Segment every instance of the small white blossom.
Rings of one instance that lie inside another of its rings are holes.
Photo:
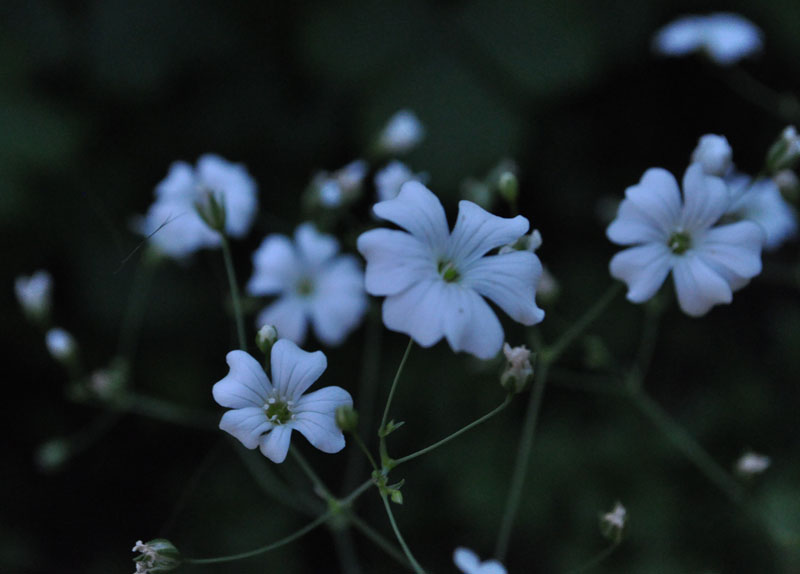
[[[725,212],[726,219],[730,221],[746,220],[754,222],[759,225],[764,234],[764,249],[773,250],[779,247],[786,241],[796,235],[798,226],[797,221],[797,216],[794,210],[784,199],[775,181],[769,178],[763,178],[753,181],[749,176],[738,174],[727,179],[730,196],[730,203]]]
[[[727,140],[724,136],[712,134],[706,134],[699,138],[697,146],[692,153],[691,158],[692,162],[701,164],[705,173],[721,177],[726,176],[732,165],[732,149]]]
[[[40,270],[35,272],[30,276],[20,276],[15,279],[15,293],[19,303],[25,313],[31,316],[37,318],[46,316],[49,312],[51,307],[52,293],[52,276],[46,271]]]
[[[654,38],[653,45],[656,51],[667,56],[682,56],[695,52],[703,52],[712,60],[721,66],[734,64],[743,58],[759,52],[762,48],[762,32],[753,23],[739,15],[730,13],[716,13],[706,16],[693,15],[679,18],[660,29]]]
[[[374,179],[374,183],[379,201],[384,201],[396,198],[402,185],[408,181],[419,181],[424,183],[426,178],[421,174],[415,174],[404,164],[398,160],[394,160],[376,173]]]
[[[463,547],[459,547],[454,550],[453,557],[454,564],[465,574],[507,574],[505,567],[498,561],[493,559],[481,562],[476,553],[469,549]]]
[[[503,346],[503,352],[507,362],[506,368],[501,375],[501,384],[506,388],[512,391],[518,392],[522,391],[527,384],[533,377],[534,371],[530,361],[531,351],[524,346],[511,347],[507,341]]]
[[[613,511],[600,515],[600,528],[603,535],[608,539],[618,544],[622,539],[624,534],[627,521],[627,512],[624,506],[618,500],[612,510]]]
[[[366,309],[367,299],[364,290],[364,276],[357,258],[350,255],[338,255],[339,245],[333,236],[319,233],[311,223],[303,223],[296,229],[293,243],[287,236],[276,234],[268,236],[253,255],[254,272],[245,289],[252,295],[279,295],[278,299],[260,313],[257,319],[257,326],[268,324],[275,326],[280,336],[302,344],[305,339],[310,320],[316,337],[326,345],[339,345],[360,322]]]
[[[64,360],[70,358],[75,352],[77,346],[75,340],[71,334],[61,328],[56,327],[47,331],[45,338],[45,344],[50,354],[57,360]]]
[[[271,380],[257,361],[245,351],[236,350],[228,353],[226,360],[230,368],[228,375],[216,383],[212,390],[215,401],[224,407],[232,409],[224,414],[219,425],[221,429],[231,434],[250,450],[259,447],[262,453],[276,463],[284,462],[288,451],[292,430],[298,430],[315,447],[327,453],[337,453],[345,447],[344,435],[336,424],[335,413],[340,406],[352,406],[352,398],[348,392],[337,386],[329,386],[307,394],[303,394],[319,377],[327,367],[327,359],[321,351],[305,352],[289,340],[281,339],[272,347],[270,360],[272,376]]]
[[[535,303],[535,290],[543,269],[538,257],[528,250],[487,256],[490,251],[516,241],[528,231],[529,223],[525,217],[503,218],[491,214],[470,201],[460,200],[456,224],[451,234],[442,205],[437,197],[421,183],[412,181],[404,184],[397,198],[375,204],[373,211],[377,216],[392,222],[407,230],[375,229],[362,234],[358,240],[358,249],[367,261],[366,290],[373,295],[386,296],[383,306],[383,320],[388,329],[408,334],[423,347],[429,347],[445,337],[454,351],[465,351],[484,359],[496,356],[504,340],[502,327],[495,313],[482,297],[490,299],[515,320],[525,325],[532,325],[541,321],[545,314]]]
[[[735,467],[737,473],[743,476],[748,477],[763,473],[770,465],[771,461],[770,457],[753,452],[745,452],[737,461]]]
[[[170,257],[182,259],[201,249],[217,247],[222,243],[219,234],[208,226],[198,214],[196,206],[207,202],[208,194],[213,194],[225,209],[225,232],[232,237],[241,238],[250,230],[258,205],[256,184],[243,165],[231,163],[216,155],[207,154],[200,157],[195,168],[181,160],[172,164],[166,178],[157,185],[155,191],[156,199],[149,209],[147,215],[136,223],[137,231],[146,236],[157,249]]]
[[[386,153],[393,154],[400,154],[408,152],[415,147],[424,139],[425,131],[423,126],[415,114],[411,110],[404,109],[395,113],[389,120],[381,132],[378,137],[378,145],[380,149]]]
[[[616,218],[607,229],[607,236],[614,243],[633,246],[615,255],[610,262],[610,272],[612,276],[625,282],[628,287],[627,299],[635,303],[647,301],[655,294],[671,270],[681,310],[692,316],[704,315],[713,305],[732,302],[732,291],[740,288],[761,271],[760,255],[763,238],[762,230],[754,222],[744,221],[714,227],[729,206],[729,192],[722,179],[704,174],[700,164],[692,164],[686,171],[683,180],[683,200],[676,180],[668,171],[658,168],[647,170],[638,184],[627,189]]]
[[[360,191],[369,168],[366,161],[358,159],[331,173],[324,171],[319,172],[312,178],[311,188],[316,194],[320,205],[327,208],[336,208],[355,199]]]

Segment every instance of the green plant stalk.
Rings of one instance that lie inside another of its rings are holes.
[[[397,549],[393,544],[355,514],[350,514],[349,519],[353,526],[367,538],[391,557],[399,563],[410,568],[410,565],[406,557],[401,550]]]
[[[409,339],[409,341],[397,370],[394,377],[383,413],[379,429],[380,441],[380,447],[381,464],[385,466],[390,459],[387,452],[385,432],[388,417],[392,401],[401,375],[403,371],[413,345],[413,339]]]
[[[233,306],[238,339],[240,349],[246,351],[247,347],[246,337],[244,323],[244,318],[239,290],[228,239],[224,233],[220,233],[222,247],[225,264]]]
[[[383,491],[380,494],[391,525],[397,539],[406,557],[410,563],[413,569],[416,574],[425,574],[425,570],[420,566],[404,539],[398,527],[389,501],[387,496]]]

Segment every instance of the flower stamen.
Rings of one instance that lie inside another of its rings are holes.
[[[673,253],[680,255],[686,252],[691,246],[691,238],[689,234],[678,230],[671,235],[668,241],[668,246]]]
[[[440,260],[438,264],[438,272],[446,282],[455,282],[460,278],[460,274],[454,265],[452,261]]]

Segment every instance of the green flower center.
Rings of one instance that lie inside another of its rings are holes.
[[[451,261],[444,260],[440,260],[438,264],[438,272],[446,282],[455,282],[460,278],[460,274]]]
[[[668,246],[673,253],[680,255],[686,252],[691,246],[691,239],[690,234],[680,231],[672,234],[668,241]]]
[[[268,420],[276,424],[285,424],[293,417],[288,403],[278,399],[270,398],[264,408]]]
[[[308,278],[303,278],[298,281],[296,286],[296,290],[299,295],[303,296],[307,296],[312,294],[314,290],[314,285],[312,281]]]

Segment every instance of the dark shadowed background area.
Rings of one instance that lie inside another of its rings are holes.
[[[454,216],[462,178],[483,175],[503,157],[520,164],[520,210],[545,237],[539,255],[562,287],[540,330],[550,341],[612,284],[606,266],[615,249],[606,239],[600,208],[656,165],[680,175],[700,134],[726,134],[738,166],[753,174],[786,121],[732,88],[730,73],[698,58],[660,60],[648,49],[653,32],[677,15],[725,9],[740,12],[764,29],[765,52],[742,67],[777,90],[800,93],[800,4],[794,0],[731,3],[603,0],[260,2],[208,0],[4,1],[0,7],[0,224],[2,339],[6,370],[2,403],[3,461],[0,467],[0,572],[130,573],[133,542],[165,535],[188,556],[212,556],[247,550],[293,532],[310,519],[263,494],[227,436],[214,428],[198,430],[129,413],[108,421],[103,409],[67,400],[68,375],[46,354],[42,334],[26,322],[13,297],[13,278],[44,267],[55,277],[54,321],[76,335],[87,371],[110,363],[142,253],[129,222],[152,202],[152,191],[175,159],[193,162],[206,151],[245,164],[260,186],[261,212],[248,238],[233,245],[240,281],[251,274],[250,254],[267,232],[290,232],[303,218],[300,196],[315,170],[338,168],[363,154],[383,122],[399,108],[413,108],[428,130],[425,142],[405,159],[414,170],[429,172],[429,184]],[[619,499],[629,508],[630,531],[622,546],[594,571],[658,574],[800,572],[800,434],[798,430],[800,359],[799,255],[796,241],[765,257],[765,271],[733,299],[701,319],[690,319],[670,300],[645,388],[727,469],[747,447],[772,456],[774,466],[746,488],[771,522],[796,536],[780,545],[695,469],[624,397],[578,391],[560,384],[556,372],[546,393],[540,428],[506,567],[510,573],[566,573],[606,547],[596,522]],[[490,557],[502,512],[527,395],[521,396],[505,413],[441,451],[397,469],[406,502],[395,511],[409,544],[430,572],[455,572],[451,552],[459,544]],[[235,330],[223,305],[228,289],[220,253],[206,250],[188,265],[160,264],[146,296],[131,383],[138,392],[219,416],[210,387],[227,373],[224,355],[235,346]],[[413,351],[392,413],[407,424],[390,438],[394,453],[416,450],[488,411],[502,400],[498,361],[483,363],[440,346]],[[377,300],[371,318],[338,349],[325,349],[330,364],[321,381],[356,391],[366,350],[380,358],[377,399],[381,406],[407,339],[376,327]],[[226,565],[184,568],[184,572],[340,572],[335,533],[322,527],[298,542],[263,556]],[[620,297],[588,333],[604,338],[609,354],[629,364],[640,338],[643,310]],[[106,423],[106,432],[57,469],[46,471],[35,461],[40,444]],[[324,456],[296,435],[294,442],[337,492],[346,492],[342,469],[351,453]],[[365,573],[406,571],[357,532],[350,537]],[[256,453],[249,459],[258,477],[272,476],[307,494],[311,488],[290,461],[278,468]],[[391,532],[379,498],[371,491],[356,504],[361,516],[391,540]],[[604,364],[588,360],[589,338],[568,352],[561,369],[603,375]],[[338,226],[345,250],[353,251],[357,227]],[[503,317],[509,341],[523,343],[528,335]],[[370,187],[355,213],[367,227]],[[500,201],[494,211],[509,215]]]

